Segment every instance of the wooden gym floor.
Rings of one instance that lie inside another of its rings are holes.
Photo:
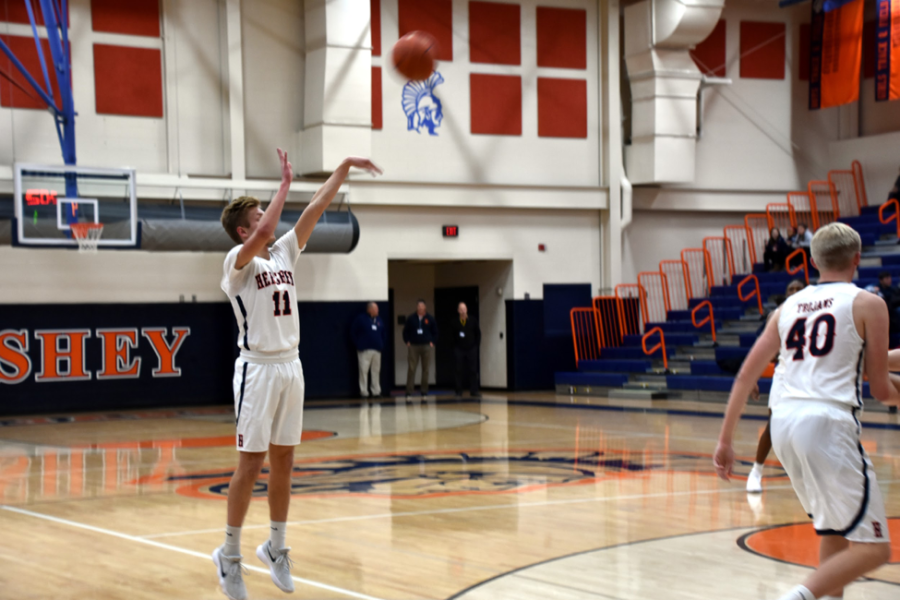
[[[487,395],[482,402],[384,400],[381,404],[308,403],[304,443],[297,451],[288,540],[295,562],[296,598],[420,599],[695,599],[715,597],[754,600],[775,599],[804,577],[815,560],[816,541],[788,481],[772,454],[762,496],[747,497],[742,478],[727,484],[716,479],[710,462],[724,406],[709,403],[612,401],[539,394]],[[231,408],[209,408],[0,419],[0,597],[4,599],[222,599],[209,553],[221,543],[228,478],[236,462]],[[886,600],[900,595],[900,422],[897,415],[865,414],[865,445],[872,456],[891,518],[895,562],[848,589],[847,600]],[[269,534],[263,474],[243,532],[246,579],[250,599],[281,598],[253,551]],[[766,410],[757,405],[739,426],[740,473],[748,473]]]

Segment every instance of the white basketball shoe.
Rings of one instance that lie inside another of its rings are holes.
[[[294,590],[294,583],[290,571],[293,566],[293,563],[289,556],[290,548],[277,549],[273,549],[269,540],[257,547],[256,552],[257,557],[268,567],[270,571],[271,579],[280,590],[286,593],[292,593]]]
[[[749,493],[761,493],[763,490],[762,483],[763,473],[763,469],[762,465],[754,464],[754,465],[747,479],[746,490]]]
[[[223,554],[223,547],[219,547],[212,553],[212,559],[217,568],[217,573],[222,591],[231,600],[247,600],[247,593],[243,578],[243,567],[241,563],[242,556],[227,556]]]

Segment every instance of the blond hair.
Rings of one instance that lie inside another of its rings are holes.
[[[834,222],[820,228],[813,237],[811,248],[812,256],[819,270],[828,271],[843,271],[851,266],[854,256],[862,250],[861,239],[858,233],[850,227],[842,223]]]
[[[224,209],[221,216],[221,222],[229,237],[237,243],[244,243],[237,231],[238,226],[247,228],[250,226],[249,213],[249,209],[254,209],[261,204],[260,200],[254,197],[248,196],[242,196],[232,200]]]

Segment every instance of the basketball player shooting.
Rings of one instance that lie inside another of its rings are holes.
[[[811,516],[817,534],[821,536],[819,568],[802,583],[783,596],[780,600],[807,600],[842,597],[845,585],[889,561],[891,550],[883,501],[871,462],[860,442],[861,427],[856,415],[862,409],[862,373],[867,373],[871,394],[890,406],[900,403],[900,393],[888,375],[889,316],[884,300],[851,284],[861,257],[860,235],[844,224],[833,223],[819,229],[810,245],[814,264],[820,271],[820,281],[785,300],[752,348],[733,386],[713,462],[719,476],[728,481],[734,466],[733,434],[751,390],[773,355],[780,353],[769,401],[772,412],[770,423],[772,444],[806,512]]]
[[[249,506],[253,489],[267,454],[269,458],[268,499],[271,523],[269,539],[256,550],[257,557],[269,568],[272,580],[279,589],[288,593],[294,590],[289,549],[285,544],[285,532],[290,500],[294,447],[301,442],[304,393],[304,378],[298,354],[299,334],[294,267],[318,220],[332,201],[352,167],[363,169],[375,175],[382,171],[368,159],[355,157],[346,158],[316,193],[293,228],[276,240],[275,233],[294,175],[286,152],[278,149],[282,178],[280,188],[264,212],[258,199],[245,196],[234,199],[223,211],[221,219],[224,228],[237,245],[226,256],[221,286],[231,301],[239,329],[238,340],[241,355],[236,361],[233,381],[236,422],[236,445],[239,452],[239,464],[229,484],[225,543],[214,551],[212,556],[223,592],[230,600],[244,600],[247,596],[242,574],[240,542],[241,528]]]

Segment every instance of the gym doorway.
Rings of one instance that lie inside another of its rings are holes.
[[[439,335],[430,369],[430,384],[434,390],[443,393],[453,393],[455,365],[452,340],[448,332],[453,319],[457,318],[457,306],[460,301],[466,302],[469,314],[478,319],[482,335],[479,357],[481,387],[491,389],[505,389],[507,385],[506,320],[505,300],[513,298],[513,277],[512,260],[412,260],[390,260],[388,270],[389,286],[393,301],[395,386],[404,387],[407,379],[408,361],[407,348],[402,338],[403,326],[407,317],[415,312],[417,299],[425,300],[428,312],[434,316],[439,328]],[[421,374],[418,370],[415,381],[417,390]]]

